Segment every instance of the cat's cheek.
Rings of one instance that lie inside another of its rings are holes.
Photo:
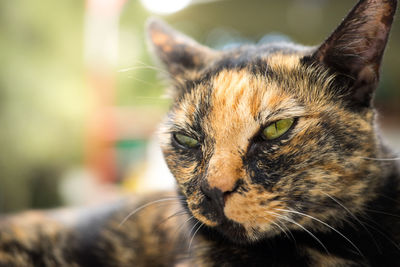
[[[193,178],[193,177],[196,172],[197,164],[192,161],[186,160],[179,157],[181,156],[177,154],[170,150],[165,150],[164,152],[164,156],[168,167],[174,177],[177,181],[179,185],[184,184],[189,184]]]
[[[199,212],[194,212],[192,211],[194,217],[202,223],[210,227],[214,227],[218,225],[218,223],[210,220],[206,217],[204,216]]]
[[[211,220],[204,215],[202,213],[199,209],[190,208],[192,215],[198,220],[202,223],[208,226],[213,227],[217,226],[219,224],[216,222]],[[189,207],[191,206],[189,203]]]

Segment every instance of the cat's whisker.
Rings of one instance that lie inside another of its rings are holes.
[[[273,221],[268,219],[269,218],[265,218],[268,222],[273,224],[277,227],[285,234],[288,239],[293,239],[294,241],[294,238],[292,234],[290,232],[291,236],[288,233],[283,227],[276,222]]]
[[[386,234],[378,228],[380,226],[373,220],[368,216],[364,216],[364,220],[365,219],[378,226],[378,227],[376,227],[370,224],[366,223],[365,224],[370,228],[374,230],[384,237],[387,240],[394,245],[400,252],[400,246],[394,242],[392,238],[391,238]]]
[[[288,238],[288,239],[292,239],[291,238],[292,237],[293,240],[294,238],[292,234],[288,228],[286,226],[286,228],[290,233],[291,236],[291,237],[289,236],[289,235],[285,229],[283,229],[283,227],[277,222],[275,222],[270,219],[266,217],[263,217],[263,219],[265,219],[268,223],[273,224],[283,232]],[[251,217],[253,220],[255,224],[256,220],[257,217],[253,215]]]
[[[189,213],[185,210],[180,210],[176,212],[171,215],[170,215],[162,220],[155,228],[156,229],[166,222],[172,218],[183,215],[187,215]]]
[[[132,75],[130,75],[126,77],[128,77],[128,78],[139,82],[147,85],[151,85],[150,86],[154,85],[154,83],[151,83],[145,80],[140,79]]]
[[[400,215],[396,214],[394,214],[382,211],[371,209],[368,208],[364,209],[370,212],[381,214],[390,216],[398,218],[400,218]]]
[[[390,158],[377,158],[363,157],[359,157],[359,158],[367,160],[380,161],[399,161],[400,159],[400,157]]]
[[[180,230],[191,220],[196,218],[193,215],[188,218],[175,229],[173,234],[174,236],[174,240],[177,235],[179,236]],[[184,231],[186,237],[187,239],[187,231]]]
[[[157,100],[168,101],[170,100],[161,96],[156,97],[142,96],[137,96],[135,97],[134,98],[134,99],[145,100]]]
[[[204,226],[204,223],[200,223],[202,224],[197,228],[192,237],[190,240],[188,248],[189,253],[190,252],[191,246],[196,234],[197,234],[200,229]]]
[[[284,224],[281,222],[279,218],[277,218],[278,222],[280,222],[282,225],[281,226],[286,229],[289,234],[293,240],[295,244],[297,244],[296,240],[290,229]]]
[[[171,198],[166,198],[160,199],[153,201],[152,201],[141,206],[137,208],[131,212],[123,219],[119,225],[120,228],[131,216],[132,216],[138,212],[144,209],[145,208],[158,203],[167,202],[169,202],[165,204],[170,204],[169,201],[177,201],[181,200],[180,198],[176,197],[169,197]]]
[[[191,242],[194,236],[194,234],[198,231],[194,231],[194,229],[202,222],[198,221],[191,227],[192,228],[188,231],[189,235],[189,237],[191,236],[190,240]],[[190,244],[191,244],[189,241],[188,251],[190,252]],[[194,233],[192,236],[192,232],[194,232]]]
[[[338,234],[342,237],[354,247],[352,248],[355,248],[359,254],[360,255],[365,258],[365,257],[358,247],[348,238],[342,233],[330,225],[325,222],[310,215],[300,212],[294,210],[280,209],[275,209],[275,210],[287,212],[296,214],[301,215],[307,217],[324,225]]]
[[[141,66],[134,66],[117,70],[118,73],[130,72],[131,71],[145,69],[153,70],[159,72],[157,73],[161,73],[167,77],[169,76],[169,74],[166,70],[142,63],[144,64]],[[178,83],[187,81],[182,78],[181,78],[176,81],[172,80],[171,82],[173,83],[178,82]]]
[[[382,252],[380,247],[376,241],[372,234],[361,220],[352,212],[343,204],[338,200],[329,194],[325,192],[321,192],[324,194],[336,203],[352,216],[366,231],[374,243],[380,253]]]
[[[326,252],[326,253],[330,255],[329,251],[328,250],[321,240],[317,237],[310,231],[303,226],[292,219],[288,217],[281,214],[269,211],[267,212],[276,216],[281,219],[285,220],[296,225],[302,229],[308,234],[321,245]]]
[[[392,197],[390,197],[384,194],[380,193],[379,195],[385,198],[398,204],[400,204],[400,201],[396,199],[395,199]]]
[[[136,61],[136,62],[141,65],[124,68],[117,70],[119,73],[132,71],[140,69],[148,69],[158,71],[156,72],[161,73],[167,77],[171,76],[170,75],[170,73],[164,69],[162,68],[147,64],[139,60]],[[179,85],[184,83],[188,81],[189,80],[182,78],[184,77],[174,77],[174,79],[169,81],[173,84]]]
[[[157,66],[158,65],[149,64],[140,60],[136,60],[134,61],[138,64],[140,64],[145,67],[151,68],[160,72],[165,72],[163,73],[169,74],[164,68]]]
[[[168,73],[164,70],[150,65],[143,65],[141,66],[134,66],[126,68],[123,68],[116,71],[119,73],[120,73],[132,71],[140,69],[149,69],[153,70],[167,74]]]

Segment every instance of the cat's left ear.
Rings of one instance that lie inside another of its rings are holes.
[[[147,24],[148,38],[156,55],[166,67],[172,79],[180,79],[178,78],[186,79],[189,74],[196,70],[198,70],[205,66],[215,56],[217,52],[207,47],[201,45],[192,39],[175,30],[159,19],[151,18]]]
[[[309,59],[319,62],[323,64],[338,74],[344,79],[349,78],[347,85],[350,85],[348,90],[344,92],[350,105],[357,108],[368,107],[371,105],[372,97],[379,80],[379,71],[381,62],[396,8],[397,0],[360,0],[338,27],[330,36],[316,51]]]

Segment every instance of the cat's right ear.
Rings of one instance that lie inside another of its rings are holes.
[[[151,18],[147,23],[147,30],[149,42],[156,56],[166,68],[169,74],[171,79],[178,80],[185,80],[190,79],[190,74],[195,72],[202,68],[215,56],[217,52],[212,50],[209,48],[201,45],[192,39],[175,30],[159,19]]]
[[[361,108],[370,107],[374,91],[376,89],[379,79],[379,70],[393,20],[397,4],[397,0],[359,0],[358,4],[354,7],[338,27],[314,53],[311,57],[306,57],[304,61],[319,62],[335,72],[340,78],[341,83],[345,84],[343,94],[347,103],[353,108],[357,109]]]

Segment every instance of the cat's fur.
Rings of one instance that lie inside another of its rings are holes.
[[[382,144],[375,126],[375,112],[370,102],[379,79],[379,68],[397,4],[396,0],[361,0],[326,41],[320,47],[307,47],[291,44],[271,44],[259,46],[244,46],[226,51],[214,51],[199,44],[155,19],[148,24],[149,36],[155,53],[166,66],[173,84],[172,96],[174,103],[161,129],[161,142],[166,161],[178,184],[178,196],[167,195],[162,201],[160,194],[139,200],[123,201],[108,209],[83,211],[76,221],[64,224],[57,213],[28,213],[0,219],[0,266],[400,266],[400,173],[395,160],[382,160],[396,157]],[[262,130],[273,121],[295,117],[294,125],[282,137],[267,141],[260,137]],[[174,134],[183,134],[198,140],[199,146],[192,148],[184,147],[174,138]],[[123,220],[133,210],[132,216]]]

